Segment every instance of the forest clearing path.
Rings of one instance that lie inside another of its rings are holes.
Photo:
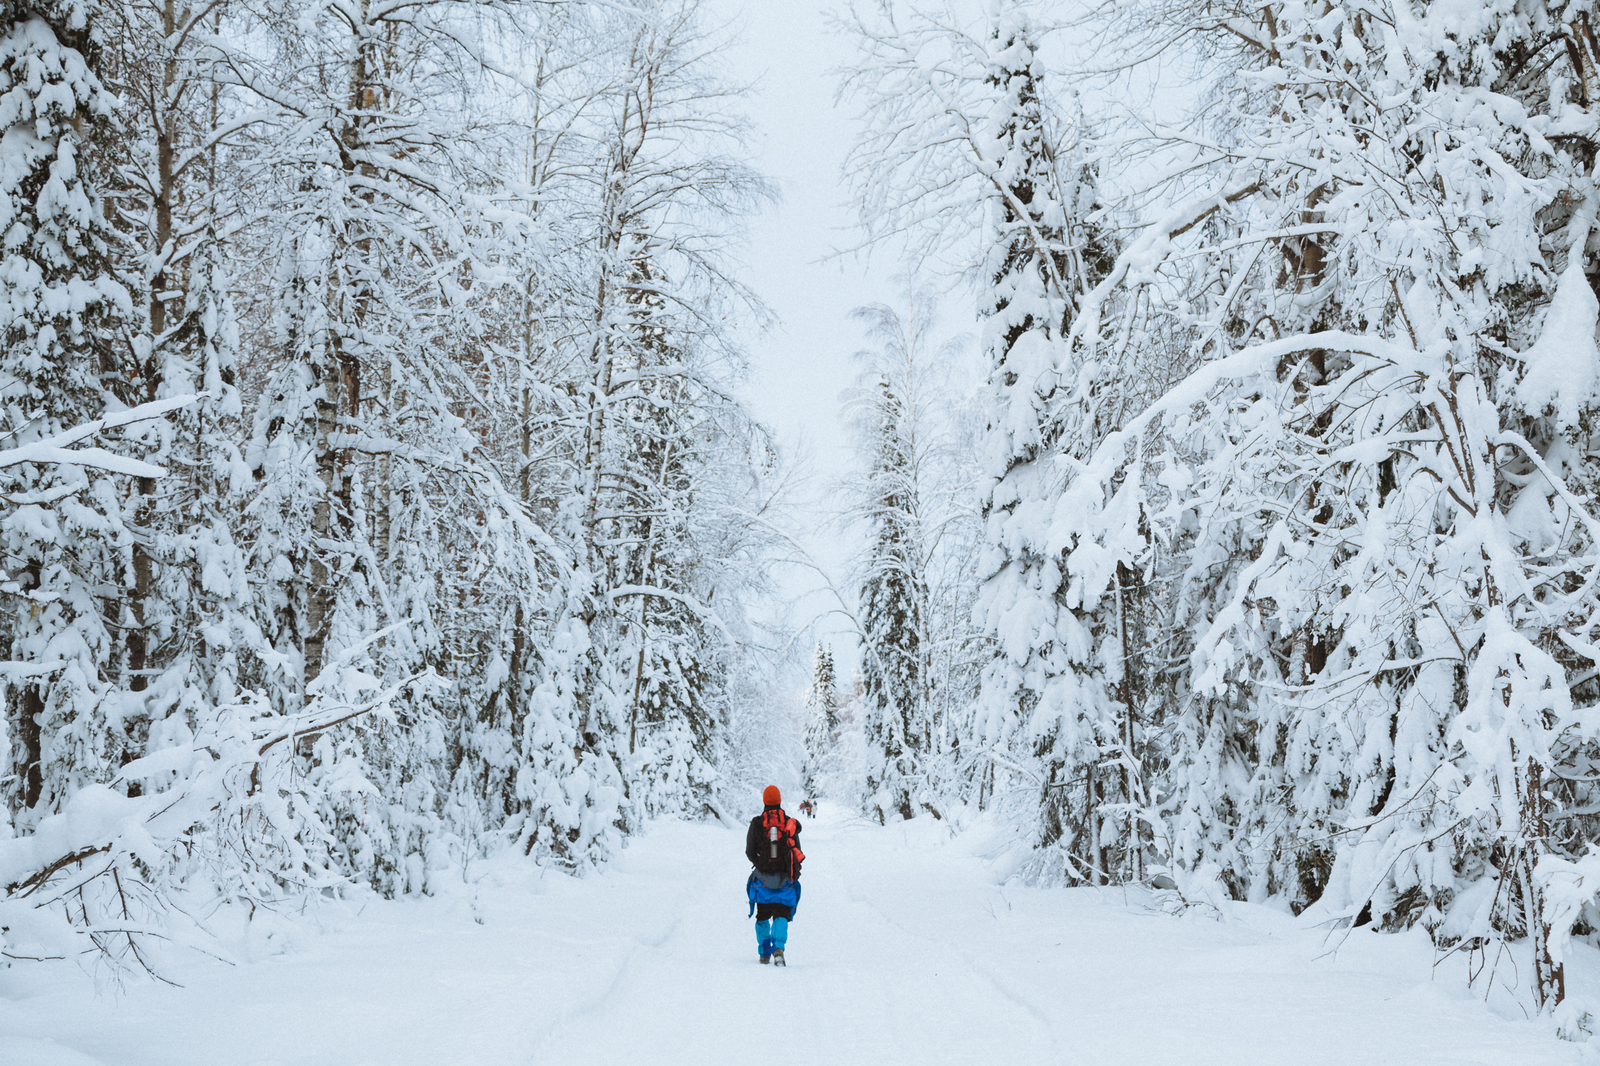
[[[806,892],[791,932],[788,969],[759,966],[743,893],[742,833],[715,826],[663,823],[638,838],[607,871],[581,879],[529,876],[509,862],[469,871],[479,886],[419,901],[380,902],[289,925],[270,941],[239,946],[255,962],[231,968],[191,957],[181,963],[180,990],[145,982],[99,994],[77,970],[28,968],[0,972],[0,1063],[10,1066],[586,1066],[730,1066],[1057,1063],[1091,1066],[1306,1066],[1392,1063],[1398,1066],[1538,1066],[1581,1063],[1588,1048],[1555,1040],[1547,1027],[1499,1018],[1462,990],[1454,968],[1431,979],[1433,953],[1424,935],[1355,933],[1330,955],[1325,935],[1266,908],[1241,906],[1223,918],[1160,916],[1135,892],[1004,887],[977,853],[986,845],[981,828],[954,840],[932,818],[883,829],[829,810],[806,824]]]

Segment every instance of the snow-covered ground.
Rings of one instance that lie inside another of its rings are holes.
[[[1547,1025],[1500,1017],[1464,990],[1454,960],[1435,973],[1427,938],[1355,932],[1332,954],[1326,934],[1266,908],[1239,905],[1216,917],[1161,915],[1136,893],[1003,887],[984,860],[981,829],[947,843],[942,825],[927,819],[884,830],[826,810],[806,827],[806,895],[791,931],[788,969],[759,966],[743,893],[742,834],[713,826],[664,823],[637,840],[606,873],[584,879],[530,875],[509,864],[472,869],[476,887],[423,900],[333,905],[271,937],[240,944],[238,966],[192,956],[171,973],[184,987],[137,982],[118,992],[69,967],[0,970],[0,1064],[7,1066],[380,1066],[500,1064],[823,1064],[1068,1063],[1153,1066],[1368,1064],[1567,1064],[1587,1061],[1588,1047],[1556,1040]]]

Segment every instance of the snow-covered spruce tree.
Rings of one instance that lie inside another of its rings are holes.
[[[581,118],[606,89],[592,74],[612,42],[593,28],[586,8],[555,4],[524,24],[506,67],[529,71],[515,98],[514,118],[502,140],[489,142],[485,154],[502,162],[493,190],[502,204],[514,205],[518,226],[485,226],[488,247],[476,269],[497,274],[498,282],[481,298],[486,344],[479,346],[472,423],[484,454],[511,488],[538,550],[523,559],[535,567],[488,604],[500,606],[499,617],[484,616],[462,628],[468,636],[484,621],[494,636],[461,676],[471,682],[456,696],[470,712],[460,715],[452,745],[456,754],[451,790],[468,848],[492,846],[502,832],[516,836],[528,815],[526,798],[544,788],[520,769],[538,651],[549,634],[551,593],[572,570],[571,560],[549,531],[567,484],[552,472],[551,456],[574,448],[565,392],[568,354],[552,341],[566,333],[572,316],[581,317],[582,264],[552,254],[552,248],[582,246],[581,219],[589,191],[582,178],[593,159]]]
[[[1112,802],[1134,803],[1131,707],[1123,686],[1125,655],[1114,612],[1099,609],[1095,593],[1127,576],[1083,561],[1070,570],[1044,522],[1066,488],[1059,456],[1080,454],[1108,428],[1100,417],[1104,390],[1117,388],[1114,369],[1090,365],[1061,343],[1080,297],[1097,283],[1109,264],[1107,241],[1082,220],[1097,207],[1090,166],[1068,167],[1050,142],[1043,100],[1043,73],[1024,13],[1014,5],[997,7],[988,77],[996,98],[989,124],[997,139],[997,181],[1005,191],[992,197],[985,338],[991,395],[984,576],[978,616],[997,637],[996,656],[983,682],[989,743],[1027,757],[1040,775],[1041,846],[1060,844],[1068,863],[1066,875],[1098,883],[1111,865],[1101,834],[1113,774],[1099,765],[1108,757],[1124,764]]]
[[[840,725],[835,663],[831,648],[820,642],[814,648],[811,682],[807,689],[805,701],[808,717],[805,734],[805,760],[802,772],[802,785],[807,795],[817,795],[821,776],[827,770],[834,747],[838,741]]]
[[[130,742],[123,761],[160,749],[187,745],[204,718],[241,699],[240,675],[256,662],[262,650],[259,607],[232,527],[248,476],[240,454],[241,398],[236,383],[237,333],[220,244],[209,227],[182,258],[183,286],[155,290],[179,302],[165,324],[150,319],[151,369],[157,378],[144,399],[200,398],[138,434],[144,456],[168,470],[167,479],[133,478],[131,529],[148,549],[135,557],[124,625],[130,634],[142,628],[144,640],[131,643],[123,695],[123,717]],[[143,785],[130,780],[127,790],[135,795]]]
[[[1021,819],[1040,826],[1036,842],[1071,856],[1044,865],[1071,878],[1099,879],[1106,862],[1099,854],[1100,807],[1137,791],[1137,771],[1089,771],[1105,753],[1127,765],[1134,742],[1118,648],[1112,611],[1073,611],[1087,589],[1113,583],[1113,575],[1096,570],[1078,579],[1061,567],[1061,546],[1044,538],[1044,522],[1065,488],[1059,454],[1074,454],[1117,420],[1118,374],[1110,367],[1086,362],[1060,344],[1079,304],[1109,266],[1111,243],[1100,227],[1095,165],[1079,122],[1056,119],[1026,2],[1007,0],[992,5],[980,28],[969,30],[881,0],[869,15],[854,7],[847,26],[862,41],[865,58],[843,89],[861,101],[865,128],[846,165],[869,241],[911,236],[911,252],[929,262],[959,246],[961,260],[971,263],[972,226],[955,224],[977,203],[987,207],[980,277],[990,385],[984,541],[977,615],[994,640],[994,658],[985,676],[982,715],[969,723],[968,753],[988,752],[975,798],[987,805],[1000,785],[1020,777],[1034,786],[1014,796]]]
[[[1595,415],[1596,304],[1588,270],[1597,201],[1585,142],[1531,135],[1532,128],[1588,128],[1595,43],[1542,7],[1476,10],[1464,24],[1455,10],[1269,7],[1228,20],[1229,65],[1249,90],[1233,110],[1249,172],[1214,178],[1214,194],[1172,214],[1128,248],[1101,293],[1183,269],[1173,254],[1200,221],[1233,205],[1244,233],[1181,260],[1231,264],[1205,315],[1187,322],[1204,365],[1105,443],[1075,481],[1074,505],[1057,519],[1054,536],[1136,566],[1149,545],[1138,526],[1198,531],[1194,552],[1247,554],[1215,587],[1210,627],[1196,639],[1189,685],[1198,698],[1243,695],[1258,789],[1234,845],[1269,891],[1300,892],[1321,911],[1395,928],[1421,922],[1443,943],[1531,939],[1536,1003],[1550,1008],[1563,993],[1542,904],[1541,861],[1582,847],[1589,790],[1582,770],[1594,749],[1596,530],[1583,426]],[[1161,436],[1185,444],[1159,461],[1176,492],[1138,512],[1125,498],[1144,489],[1145,446]],[[1181,803],[1209,769],[1197,759],[1174,770]],[[1329,861],[1311,877],[1294,860],[1319,845]],[[1289,827],[1250,841],[1262,823]]]
[[[937,320],[937,303],[926,293],[911,292],[905,312],[880,304],[856,310],[877,347],[857,353],[865,371],[864,385],[851,397],[861,474],[852,488],[849,516],[865,529],[868,544],[858,564],[863,583],[858,615],[863,644],[863,727],[868,756],[868,811],[942,811],[960,797],[965,772],[958,730],[968,724],[982,642],[970,619],[976,584],[973,559],[978,528],[976,470],[950,413],[957,404],[948,386],[950,364],[961,361],[960,341],[931,349],[931,334]],[[894,798],[887,807],[872,799],[881,792]],[[836,738],[838,725],[830,723],[828,733]]]
[[[102,154],[111,128],[112,99],[100,81],[99,5],[68,1],[0,4],[0,96],[7,104],[0,126],[0,150],[6,161],[0,184],[0,233],[4,233],[0,293],[5,325],[0,364],[0,428],[14,446],[53,436],[120,403],[123,380],[118,334],[130,309],[129,296],[113,275],[114,232],[105,222]],[[18,665],[5,674],[9,742],[2,786],[9,815],[23,830],[86,782],[105,781],[118,765],[126,740],[112,700],[112,680],[120,671],[120,651],[100,591],[120,583],[119,547],[125,540],[117,481],[89,467],[25,464],[4,470],[9,505],[0,517],[0,540],[6,555],[5,657]]]
[[[863,727],[868,761],[863,811],[882,823],[892,814],[908,820],[930,799],[922,785],[934,729],[930,721],[928,595],[923,569],[924,550],[911,407],[913,401],[882,377],[866,388],[861,419],[867,432],[862,510],[869,538],[858,610],[862,626]]]
[[[627,731],[629,794],[644,814],[701,813],[714,788],[721,726],[725,723],[722,637],[710,616],[708,573],[696,547],[697,490],[705,471],[704,440],[711,414],[704,385],[682,371],[695,354],[675,345],[679,331],[666,311],[670,283],[647,258],[637,258],[629,278],[627,299],[633,308],[634,399],[624,407],[628,427],[626,447],[618,464],[629,476],[618,515],[620,583],[611,592],[612,602],[621,608],[623,649],[632,669]]]

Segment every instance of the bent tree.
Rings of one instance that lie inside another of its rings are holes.
[[[1571,64],[1524,65],[1562,27],[1540,6],[1527,23],[1485,9],[1464,29],[1442,10],[1332,5],[1325,13],[1273,4],[1227,22],[1244,107],[1228,119],[1237,154],[1213,163],[1212,193],[1146,230],[1090,298],[1098,305],[1193,270],[1215,281],[1183,312],[1197,370],[1077,463],[1052,532],[1068,565],[1148,567],[1159,544],[1195,544],[1179,587],[1201,617],[1173,735],[1171,855],[1186,868],[1219,861],[1252,894],[1300,884],[1309,903],[1393,928],[1420,922],[1442,942],[1482,947],[1519,935],[1534,943],[1537,1001],[1548,1008],[1563,996],[1536,868],[1547,853],[1574,853],[1589,830],[1590,766],[1600,729],[1595,710],[1600,540],[1588,430],[1596,414],[1596,304],[1589,253],[1599,205],[1585,141],[1532,135],[1534,126],[1592,123],[1584,80],[1594,71],[1592,40],[1568,38]],[[1084,312],[1066,341],[1087,359],[1154,333],[1151,316],[1126,316],[1104,331]],[[1202,545],[1235,545],[1226,583],[1214,581]],[[1447,25],[1459,48],[1435,48]]]

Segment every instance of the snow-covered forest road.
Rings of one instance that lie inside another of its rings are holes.
[[[1585,1048],[1549,1037],[1547,1027],[1501,1019],[1463,992],[1455,969],[1430,981],[1432,953],[1423,934],[1354,934],[1330,957],[1322,935],[1263,908],[1240,907],[1224,919],[1163,916],[1123,890],[1042,890],[997,885],[993,869],[979,858],[981,830],[947,844],[930,818],[885,830],[829,812],[806,826],[806,893],[791,935],[787,970],[758,966],[743,896],[742,836],[719,827],[665,823],[644,834],[604,873],[581,880],[550,876],[534,881],[503,866],[472,870],[478,889],[330,914],[319,931],[309,919],[251,950],[256,960],[233,967],[193,959],[181,967],[182,989],[146,983],[98,994],[77,970],[12,969],[0,975],[0,1061],[9,1066],[364,1066],[548,1064],[960,1064],[1341,1064],[1559,1064],[1584,1062]]]

